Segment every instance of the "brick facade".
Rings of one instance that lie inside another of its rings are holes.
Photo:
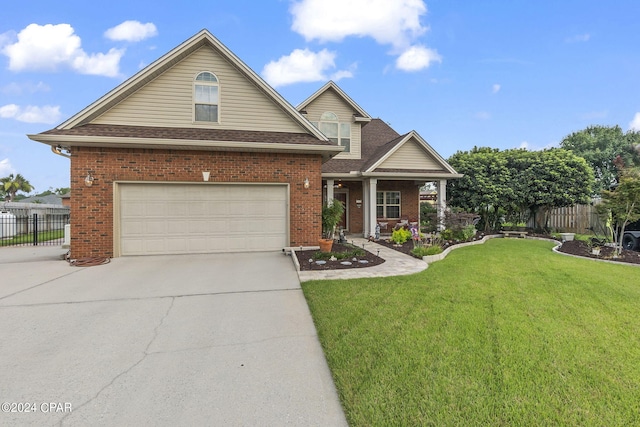
[[[395,181],[379,180],[377,183],[377,191],[401,191],[401,218],[406,218],[412,221],[419,221],[419,190],[420,186],[411,181]],[[388,220],[388,228],[392,229],[398,221],[396,220]]]
[[[391,180],[379,180],[377,183],[377,191],[401,191],[401,217],[406,217],[411,221],[415,221],[419,220],[419,190],[420,186],[413,181]],[[363,186],[361,181],[340,181],[341,189],[335,189],[333,193],[344,192],[348,192],[348,197],[349,233],[360,234],[364,232],[364,206],[357,207],[356,200],[363,200]],[[388,224],[387,229],[391,230],[399,220],[385,220]]]
[[[210,182],[247,183],[288,183],[290,191],[290,246],[316,245],[321,233],[321,206],[322,202],[321,155],[266,153],[130,149],[73,147],[71,161],[71,254],[72,258],[97,257],[113,257],[114,239],[114,225],[113,190],[115,181],[202,182],[202,171],[211,171]],[[85,187],[84,178],[89,171],[95,180],[91,187]],[[309,178],[310,184],[309,189],[304,189],[304,178]]]

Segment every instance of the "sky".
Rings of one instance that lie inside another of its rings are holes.
[[[401,134],[415,130],[445,159],[458,151],[467,151],[476,146],[537,150],[557,146],[564,137],[592,125],[619,126],[624,130],[640,130],[640,34],[638,23],[640,4],[637,0],[565,0],[538,2],[527,0],[340,0],[128,1],[112,0],[95,5],[75,0],[61,2],[30,0],[28,8],[23,3],[4,0],[0,17],[0,177],[19,172],[40,192],[69,186],[69,159],[54,155],[46,145],[32,141],[25,136],[54,128],[202,29],[206,28],[295,107],[329,80],[333,80],[371,116],[383,119]]]

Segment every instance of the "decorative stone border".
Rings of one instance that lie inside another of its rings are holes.
[[[308,246],[306,247],[295,247],[297,248],[291,247],[283,248],[282,250],[285,255],[290,255],[292,258],[295,267],[297,272],[300,272],[301,270],[300,266],[296,253],[295,254],[296,249],[303,250],[318,250],[321,248],[318,246]]]
[[[558,243],[552,250],[556,253],[566,256],[575,258],[608,263],[616,265],[630,266],[635,267],[640,267],[640,264],[628,263],[623,262],[604,259],[586,257],[565,253],[561,252],[558,250],[562,244],[556,241]],[[544,240],[550,240],[549,238]]]
[[[459,248],[481,244],[483,244],[487,241],[491,239],[498,238],[503,238],[503,235],[488,235],[479,240],[454,245],[447,248],[441,253],[439,254],[427,256],[423,256],[421,259],[429,264],[444,259],[451,251]]]

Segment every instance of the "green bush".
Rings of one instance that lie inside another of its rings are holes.
[[[416,257],[421,258],[424,256],[434,255],[439,254],[443,252],[443,248],[438,245],[434,245],[430,246],[418,246],[411,250],[411,254]]]
[[[460,227],[450,228],[446,229],[441,232],[441,237],[445,240],[453,240],[466,241],[472,238],[476,234],[476,230],[474,225],[468,225],[461,228]]]
[[[315,260],[327,260],[334,256],[338,260],[350,259],[354,257],[360,257],[366,255],[366,251],[363,249],[351,245],[347,245],[353,248],[352,250],[341,252],[321,252],[319,251],[313,254],[312,258]]]
[[[391,241],[397,244],[403,244],[413,237],[412,236],[411,231],[407,230],[403,228],[401,228],[397,230],[394,230],[391,237]]]
[[[427,202],[420,202],[420,224],[423,229],[430,232],[436,231],[438,222],[437,215],[437,210],[434,206]]]

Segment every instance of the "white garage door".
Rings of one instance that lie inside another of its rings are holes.
[[[147,184],[118,184],[120,215],[120,255],[176,254],[280,250],[288,244],[288,187],[281,185],[183,184]]]

